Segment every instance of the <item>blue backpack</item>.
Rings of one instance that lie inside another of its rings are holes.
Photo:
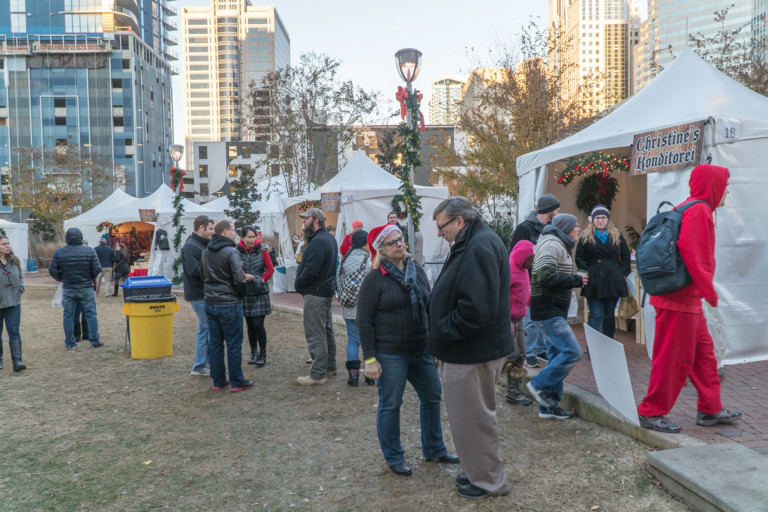
[[[637,268],[645,293],[652,296],[662,295],[677,291],[688,285],[692,279],[685,266],[677,246],[682,220],[682,215],[685,210],[696,203],[705,201],[695,200],[684,203],[676,208],[668,201],[661,202],[656,213],[650,220],[643,231],[637,243],[636,254]],[[659,212],[665,203],[672,206],[672,210],[665,212]]]

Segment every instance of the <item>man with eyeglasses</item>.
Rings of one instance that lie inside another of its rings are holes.
[[[456,477],[457,492],[461,497],[476,498],[508,494],[511,489],[506,480],[506,469],[498,453],[500,445],[496,415],[496,382],[507,357],[514,349],[510,318],[510,270],[506,248],[500,238],[483,223],[477,210],[464,197],[452,197],[441,202],[432,214],[439,233],[452,247],[430,295],[428,352],[440,361],[440,370],[449,422],[455,446],[464,471]]]
[[[309,375],[298,377],[297,382],[301,385],[321,385],[327,383],[327,376],[335,376],[337,372],[336,349],[332,318],[332,298],[336,290],[336,274],[338,247],[335,239],[325,228],[325,216],[322,210],[314,207],[299,215],[303,220],[302,228],[306,242],[301,263],[297,271],[294,287],[297,292],[303,295],[303,323],[309,351],[312,359]]]
[[[200,259],[203,252],[206,248],[213,234],[214,228],[214,221],[206,215],[200,215],[195,218],[193,225],[194,233],[188,238],[181,251],[183,275],[184,297],[186,301],[190,303],[197,317],[198,321],[196,340],[195,359],[190,374],[194,376],[210,376],[208,365],[208,325],[204,302],[204,286],[200,266]]]
[[[244,315],[242,305],[243,298],[246,294],[246,278],[240,257],[236,249],[235,239],[237,235],[232,222],[225,219],[216,223],[212,237],[201,257],[200,264],[205,287],[204,292],[205,311],[207,316],[209,332],[208,348],[210,364],[210,374],[213,379],[213,391],[220,391],[231,385],[231,393],[247,390],[253,386],[253,380],[245,380],[242,369],[242,348]],[[224,364],[224,352],[226,344],[227,368]],[[227,369],[230,376],[227,380]]]

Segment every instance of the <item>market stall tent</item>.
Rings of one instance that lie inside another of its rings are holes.
[[[139,220],[138,210],[139,206],[135,206],[140,200],[128,194],[121,189],[117,189],[97,205],[78,216],[65,220],[64,225],[65,231],[73,226],[79,228],[83,234],[83,240],[93,247],[97,246],[101,233],[97,230],[97,226],[105,221],[115,224]]]
[[[768,224],[762,221],[768,214],[768,100],[734,81],[697,56],[693,51],[686,49],[653,81],[610,114],[578,133],[546,148],[523,155],[516,160],[520,186],[518,218],[524,220],[542,194],[551,193],[560,198],[562,212],[576,213],[575,198],[579,181],[565,188],[555,182],[555,174],[569,157],[596,151],[629,154],[634,135],[666,127],[705,120],[703,158],[713,164],[729,168],[731,176],[727,204],[716,212],[716,261],[715,287],[718,294],[722,333],[720,344],[722,363],[729,364],[768,359],[768,302],[764,299],[768,291]],[[664,200],[677,204],[687,198],[690,169],[653,173],[643,176],[622,176],[618,178],[621,188],[613,207],[612,220],[620,229],[629,223],[639,228],[638,210],[647,220],[655,213],[660,202]],[[653,326],[653,308],[646,306],[643,311],[649,328]],[[649,341],[652,341],[652,329],[648,330]]]
[[[9,240],[11,249],[16,256],[20,259],[22,271],[27,272],[27,261],[29,257],[28,232],[28,225],[25,223],[16,223],[0,219],[0,227],[5,233]]]
[[[386,223],[387,215],[392,209],[391,201],[399,192],[400,180],[377,165],[362,151],[358,150],[346,166],[333,178],[319,188],[306,195],[285,198],[283,202],[284,210],[280,240],[283,257],[293,259],[295,254],[292,236],[301,234],[301,225],[298,221],[299,204],[307,200],[319,201],[324,193],[338,193],[340,197],[336,236],[339,246],[346,234],[352,231],[351,225],[354,220],[361,220],[366,230]],[[431,263],[441,258],[446,252],[448,247],[444,240],[437,236],[437,228],[432,220],[432,211],[443,200],[450,195],[446,187],[426,187],[416,186],[416,192],[421,198],[423,216],[420,225],[420,231],[423,237],[423,256],[427,263]]]

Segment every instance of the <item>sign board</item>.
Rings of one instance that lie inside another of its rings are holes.
[[[340,192],[336,192],[332,193],[321,193],[321,203],[323,212],[328,213],[339,213],[340,209],[340,202],[341,196]]]
[[[139,215],[141,222],[153,223],[157,221],[157,215],[155,209],[139,209]]]
[[[641,175],[653,172],[660,172],[693,167],[699,164],[702,158],[704,120],[634,135],[630,168],[630,175]]]

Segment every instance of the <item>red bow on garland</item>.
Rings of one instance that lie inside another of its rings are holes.
[[[400,107],[401,119],[405,120],[406,112],[406,108],[405,101],[408,97],[408,93],[406,89],[401,86],[398,86],[398,90],[396,94],[396,99],[398,99],[400,103]]]
[[[182,169],[178,169],[182,175],[179,177],[178,192],[180,195],[183,191],[184,186],[183,177],[186,176],[186,172]],[[173,166],[170,170],[170,179],[172,191],[175,192],[173,183],[174,179],[174,174],[177,169]]]

